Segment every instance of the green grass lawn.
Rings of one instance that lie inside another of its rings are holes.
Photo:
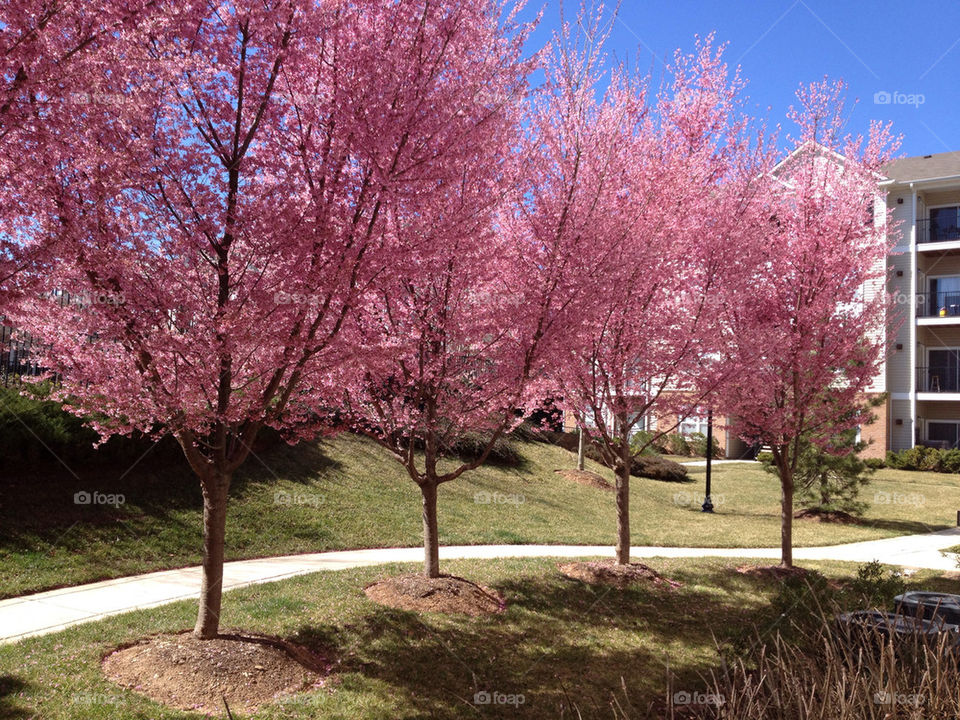
[[[78,478],[59,468],[0,474],[0,597],[200,562],[201,501],[198,483],[185,465],[152,466],[149,453],[134,469],[77,470]],[[393,459],[371,441],[346,435],[294,448],[284,446],[249,459],[234,483],[228,521],[227,558],[235,559],[349,548],[419,545],[421,528],[419,491]],[[487,466],[440,488],[440,535],[442,544],[548,543],[559,544],[613,544],[615,513],[612,493],[565,481],[553,470],[574,467],[575,455],[546,443],[519,443],[525,461],[517,468]],[[690,468],[692,482],[680,485],[636,478],[632,484],[632,540],[635,545],[777,546],[779,542],[779,491],[776,479],[755,465],[721,465],[714,468],[713,489],[717,512],[712,516],[699,512],[705,468]],[[863,494],[872,505],[861,525],[825,525],[810,521],[795,522],[796,545],[830,544],[927,531],[953,525],[960,502],[960,476],[882,470]],[[123,494],[126,502],[118,507],[74,504],[74,494],[81,490]],[[505,502],[476,502],[478,492]],[[612,479],[610,472],[590,463],[589,467]]]
[[[765,638],[772,628],[769,602],[780,583],[736,572],[739,560],[654,560],[651,564],[664,575],[684,583],[679,588],[645,585],[625,591],[590,586],[560,577],[553,560],[458,561],[447,563],[445,569],[500,590],[509,603],[503,614],[479,618],[402,612],[375,605],[364,596],[361,588],[380,577],[414,568],[397,566],[322,573],[235,591],[225,595],[223,627],[282,636],[323,654],[332,664],[334,674],[326,688],[262,707],[254,717],[275,719],[311,717],[348,720],[414,718],[442,720],[473,717],[551,719],[578,716],[571,709],[575,704],[584,718],[613,718],[609,705],[612,696],[635,711],[630,717],[644,717],[642,710],[662,702],[668,688],[693,692],[704,689],[700,676],[718,663],[714,636],[721,644],[752,633],[755,622]],[[113,685],[102,677],[98,662],[110,649],[153,633],[185,629],[192,625],[196,603],[184,602],[136,612],[0,648],[0,718],[167,720],[200,716],[165,709],[136,694]],[[524,695],[524,703],[517,707],[473,706],[474,693],[484,691]],[[910,586],[958,592],[960,582],[924,572],[912,577]],[[831,578],[851,578],[854,566],[843,563],[809,563]]]

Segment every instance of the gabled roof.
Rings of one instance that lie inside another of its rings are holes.
[[[845,162],[845,158],[840,154],[825,146],[812,140],[808,140],[800,144],[796,147],[782,160],[775,165],[770,172],[776,177],[778,177],[788,170],[790,165],[801,155],[810,153],[822,156],[835,161],[841,165]]]
[[[935,154],[902,158],[891,162],[884,169],[885,175],[896,183],[908,183],[956,176],[960,176],[960,151],[955,151]]]

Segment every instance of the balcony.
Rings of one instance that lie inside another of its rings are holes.
[[[934,318],[953,318],[960,323],[960,291],[939,291],[935,292],[918,293],[917,317]]]
[[[917,367],[917,392],[921,395],[927,394],[937,396],[936,398],[925,398],[921,397],[917,399],[960,399],[960,364],[950,366]],[[957,398],[946,396],[957,395]]]
[[[931,251],[960,249],[960,228],[956,222],[944,222],[944,220],[918,219],[916,225],[916,236],[918,251],[927,252]]]

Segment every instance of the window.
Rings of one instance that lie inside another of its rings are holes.
[[[928,354],[929,364],[925,387],[921,387],[921,391],[932,392],[960,392],[960,350],[952,348],[950,349],[929,349]]]
[[[930,209],[930,241],[934,242],[938,241],[955,240],[960,239],[960,206],[952,206],[950,207],[934,208]]]
[[[943,442],[948,443],[948,447],[954,448],[958,447],[958,440],[960,440],[960,422],[954,421],[927,421],[927,438],[930,441]]]
[[[703,435],[707,435],[708,423],[706,415],[691,415],[682,421],[679,427],[679,433],[685,437],[689,437],[695,433],[699,433]]]

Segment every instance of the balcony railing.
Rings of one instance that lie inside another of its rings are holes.
[[[918,293],[918,316],[925,317],[955,317],[960,319],[960,291],[940,291],[936,292]]]
[[[24,376],[35,376],[46,372],[45,368],[41,367],[35,357],[35,351],[41,348],[34,346],[32,339],[14,339],[12,329],[8,326],[0,325],[0,384],[6,386]]]
[[[960,227],[954,226],[945,226],[941,224],[932,224],[929,219],[922,219],[917,221],[917,243],[930,243],[956,241],[960,241]]]
[[[917,367],[917,391],[931,393],[953,393],[960,392],[960,366],[954,367]]]

